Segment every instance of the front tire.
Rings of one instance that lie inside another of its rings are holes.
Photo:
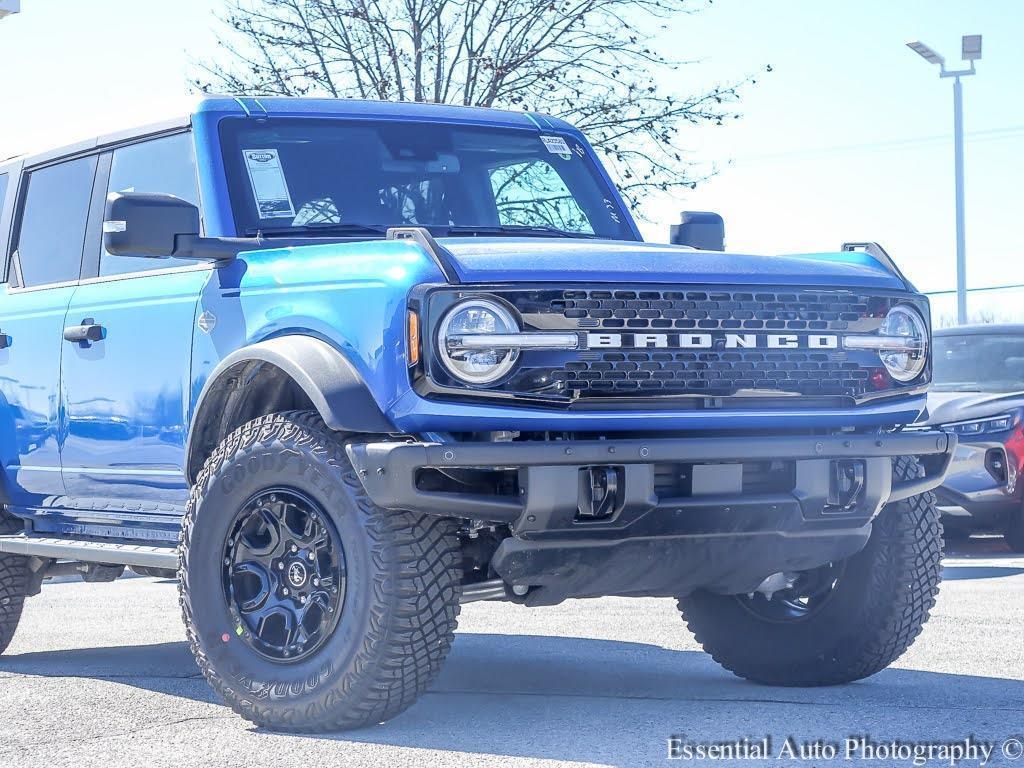
[[[757,593],[752,597],[696,592],[678,601],[681,611],[696,639],[717,662],[736,675],[763,684],[786,686],[820,686],[846,683],[873,675],[900,657],[918,636],[934,605],[941,577],[942,529],[933,494],[927,493],[887,505],[873,523],[872,535],[864,549],[847,560],[815,571],[806,590],[795,585],[790,594],[777,593],[772,601]],[[902,457],[892,463],[895,481],[920,477],[921,467],[914,458]]]
[[[204,677],[237,713],[259,725],[278,730],[314,732],[355,728],[388,720],[410,706],[434,679],[453,639],[460,599],[460,556],[456,527],[450,520],[377,508],[364,493],[339,440],[313,412],[291,412],[261,417],[239,428],[216,449],[197,478],[184,519],[179,554],[180,601],[190,646]]]

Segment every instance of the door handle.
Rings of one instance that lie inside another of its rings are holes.
[[[105,330],[102,325],[97,324],[90,318],[86,318],[81,325],[64,327],[63,337],[66,341],[73,342],[89,343],[101,341],[105,336]]]

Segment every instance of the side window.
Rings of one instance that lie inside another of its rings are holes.
[[[112,153],[108,192],[130,192],[169,193],[194,204],[198,204],[197,176],[191,134],[182,133],[118,148]],[[101,246],[99,275],[112,275],[145,270],[162,269],[196,262],[171,258],[158,260],[114,255],[105,252]]]
[[[558,173],[550,164],[542,160],[532,161],[501,166],[490,171],[490,181],[500,225],[546,226],[574,232],[594,234],[593,227]]]
[[[29,173],[17,244],[18,259],[24,287],[79,279],[86,227],[97,159],[94,155],[64,162]]]

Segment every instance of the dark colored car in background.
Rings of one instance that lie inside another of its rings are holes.
[[[985,324],[936,330],[934,334],[934,382],[929,396],[927,426],[940,426],[958,434],[959,444],[949,472],[942,486],[935,491],[948,538],[980,531],[1002,533],[1013,551],[1024,552],[1024,490],[1021,475],[1024,463],[1024,325]]]

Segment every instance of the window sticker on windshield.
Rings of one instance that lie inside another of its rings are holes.
[[[565,139],[559,136],[547,136],[541,135],[540,138],[549,152],[558,155],[566,160],[571,157],[571,151]]]
[[[295,216],[295,212],[277,150],[273,149],[244,149],[243,154],[260,219],[279,218],[290,218]]]

